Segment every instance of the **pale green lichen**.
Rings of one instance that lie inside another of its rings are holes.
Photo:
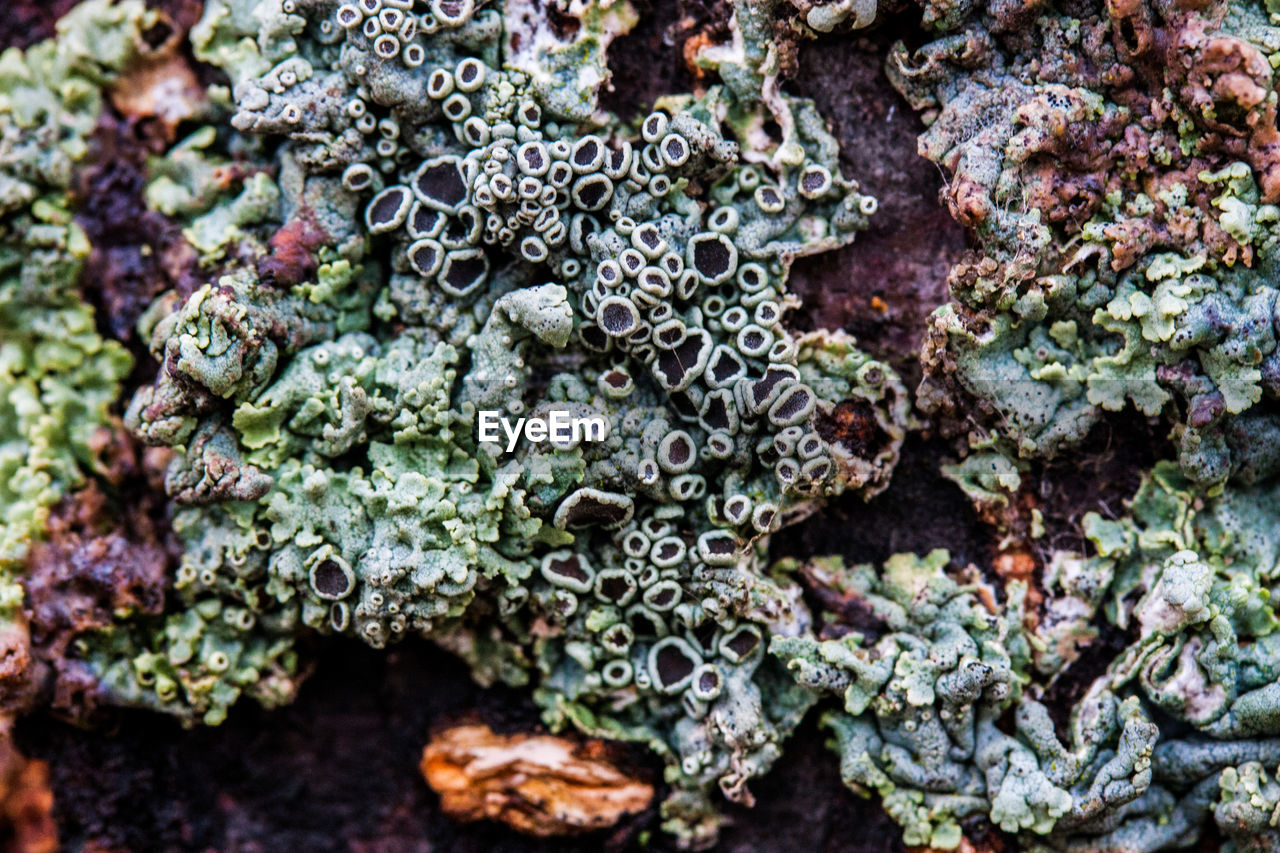
[[[844,492],[868,498],[886,487],[911,417],[901,381],[842,332],[788,330],[791,261],[848,243],[877,206],[840,172],[837,146],[813,104],[782,91],[772,3],[734,3],[727,41],[692,57],[719,80],[699,95],[670,95],[632,126],[597,108],[609,41],[636,23],[628,3],[560,4],[572,33],[516,0],[483,7],[463,0],[211,0],[190,37],[195,56],[225,72],[230,85],[210,87],[211,121],[150,162],[146,203],[179,225],[203,282],[159,297],[138,325],[159,370],[130,400],[125,420],[140,440],[175,450],[165,480],[182,553],[163,614],[118,617],[69,647],[101,699],[216,725],[243,696],[273,707],[292,700],[305,668],[298,641],[316,634],[347,635],[376,647],[422,635],[459,654],[480,682],[530,686],[549,726],[649,745],[667,768],[663,824],[689,847],[712,843],[720,822],[716,796],[744,804],[806,712],[829,695],[823,718],[849,786],[878,796],[911,845],[956,849],[975,818],[991,822],[1030,850],[1157,850],[1192,845],[1211,819],[1232,850],[1273,850],[1280,811],[1280,656],[1272,598],[1280,581],[1273,424],[1275,191],[1265,157],[1215,149],[1204,128],[1221,119],[1193,82],[1162,96],[1160,116],[1134,122],[1123,87],[1063,65],[1084,31],[1129,14],[1111,5],[1086,21],[1049,11],[1035,20],[1036,46],[1007,35],[1008,9],[927,2],[924,22],[943,36],[909,63],[899,49],[890,72],[931,124],[921,150],[953,171],[951,209],[978,234],[978,250],[952,276],[957,302],[934,315],[924,399],[939,414],[957,387],[976,399],[965,457],[943,470],[990,518],[1017,511],[1036,459],[1074,448],[1105,413],[1132,405],[1152,417],[1177,410],[1180,461],[1157,464],[1120,518],[1084,517],[1089,552],[1046,552],[1042,574],[1000,586],[941,551],[848,568],[836,557],[766,566],[770,535]],[[88,249],[67,194],[111,76],[130,62],[149,14],[136,4],[92,2],[64,21],[60,40],[1,57],[0,176],[8,205],[0,218],[0,491],[4,580],[13,580],[52,503],[96,470],[92,442],[131,362],[100,335],[74,286]],[[1149,157],[1127,172],[1110,160],[1075,215],[1060,217],[1059,151],[1063,132],[1110,135],[1138,126]],[[561,411],[608,422],[601,440],[482,441],[480,410],[533,419]],[[1167,9],[1173,27],[1216,27],[1246,66],[1280,48],[1269,22],[1245,6],[1218,17]],[[1079,700],[1060,702],[1064,671],[1124,637]],[[811,29],[868,22],[867,4],[803,4]],[[1183,228],[1163,243],[1132,238],[1143,224]],[[802,589],[839,608],[814,619]],[[1094,59],[1134,57],[1091,41]],[[1274,98],[1250,106],[1274,128]]]
[[[93,308],[80,297],[80,275],[91,248],[82,229],[75,223],[71,189],[75,167],[83,159],[102,104],[102,89],[129,63],[148,51],[141,34],[153,19],[141,2],[110,3],[97,0],[80,5],[58,23],[58,37],[24,51],[12,48],[0,54],[0,609],[8,616],[23,602],[17,579],[30,544],[42,537],[50,510],[58,500],[104,466],[94,445],[101,431],[110,425],[109,407],[116,399],[133,360],[119,343],[103,339],[96,328]]]
[[[1274,849],[1275,787],[1263,770],[1280,756],[1280,654],[1272,596],[1278,575],[1277,486],[1233,487],[1207,501],[1174,463],[1161,463],[1133,497],[1131,515],[1112,521],[1090,513],[1082,523],[1096,555],[1057,552],[1046,571],[1042,615],[1029,621],[1023,583],[1009,583],[1004,601],[969,568],[964,576],[947,572],[947,553],[894,556],[879,572],[869,564],[848,569],[836,558],[815,559],[803,567],[805,576],[847,604],[827,617],[822,639],[811,636],[773,638],[770,650],[786,662],[798,682],[841,696],[844,710],[826,714],[845,779],[855,790],[875,792],[904,831],[905,843],[951,850],[960,844],[962,820],[980,814],[1035,850],[1160,850],[1192,844],[1209,816],[1240,849]],[[1135,636],[1073,706],[1064,739],[1043,702],[1066,666],[1097,640],[1100,624]],[[788,560],[777,568],[795,572],[800,563]]]
[[[148,205],[179,224],[205,284],[159,297],[138,325],[160,371],[132,397],[124,420],[143,442],[176,449],[165,480],[183,553],[165,614],[121,620],[73,645],[104,699],[216,725],[241,695],[275,706],[292,698],[300,676],[295,641],[311,632],[349,635],[379,647],[410,635],[431,637],[469,660],[479,679],[533,685],[549,724],[649,744],[667,763],[666,826],[693,846],[710,843],[720,822],[711,793],[750,803],[747,781],[767,770],[815,697],[765,652],[769,637],[805,634],[810,619],[795,583],[763,571],[768,536],[845,490],[867,498],[886,487],[909,421],[907,393],[893,372],[839,332],[792,333],[783,322],[796,303],[786,284],[795,257],[844,245],[865,226],[877,203],[841,174],[837,145],[811,103],[780,91],[769,3],[735,7],[732,43],[698,58],[724,81],[698,96],[671,96],[633,127],[597,109],[608,41],[635,24],[627,3],[563,5],[580,26],[569,35],[526,6],[395,0],[211,0],[190,37],[196,57],[225,71],[230,84],[207,93],[229,127],[210,123],[149,163]],[[602,441],[483,442],[476,428],[479,410],[533,418],[558,410],[608,421]]]
[[[1222,848],[1226,853],[1263,853],[1274,848],[1274,834],[1280,826],[1280,782],[1258,762],[1248,762],[1236,767],[1226,767],[1219,778],[1220,798],[1214,807],[1214,818],[1229,840]]]
[[[927,407],[970,428],[971,439],[1019,459],[1054,457],[1078,447],[1091,428],[1123,409],[1169,418],[1183,468],[1206,488],[1236,477],[1252,482],[1280,471],[1280,432],[1270,405],[1278,390],[1276,256],[1280,166],[1276,160],[1274,67],[1280,32],[1261,2],[1215,3],[1193,10],[1146,2],[1055,9],[1019,25],[1001,4],[925,4],[925,18],[942,36],[911,54],[899,44],[888,60],[889,76],[931,125],[920,139],[920,152],[953,173],[946,199],[954,217],[975,232],[977,248],[952,269],[951,288],[957,304],[938,309],[925,355],[928,366],[922,398]],[[976,404],[954,411],[956,390]]]

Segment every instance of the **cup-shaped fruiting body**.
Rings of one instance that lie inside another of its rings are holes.
[[[436,68],[428,75],[426,90],[428,95],[433,98],[442,100],[452,94],[456,85],[455,77],[450,70],[443,68]]]
[[[755,323],[744,324],[738,331],[736,341],[738,351],[749,357],[760,358],[766,355],[774,343],[774,336],[769,330]]]
[[[405,223],[414,202],[412,194],[404,186],[394,186],[383,190],[370,201],[365,210],[365,222],[370,234],[380,234],[396,230]]]
[[[585,175],[574,181],[571,190],[571,197],[574,205],[585,211],[592,212],[604,209],[613,197],[614,187],[612,180],[607,176],[598,172]]]
[[[673,500],[683,502],[699,500],[706,494],[706,478],[700,474],[692,473],[683,473],[670,478],[669,493]]]
[[[713,231],[721,234],[732,235],[737,229],[740,217],[736,207],[719,207],[711,213],[707,221],[708,227]]]
[[[653,684],[660,692],[673,695],[683,691],[691,682],[694,674],[703,660],[687,641],[679,637],[667,637],[652,645],[648,657],[648,671]]]
[[[649,555],[651,562],[656,566],[663,569],[681,565],[687,554],[687,547],[681,537],[675,536],[667,536],[657,540],[653,545]]]
[[[706,563],[715,566],[730,565],[737,561],[738,541],[734,534],[724,531],[708,531],[700,536],[697,542],[697,551],[700,558]]]
[[[424,277],[432,277],[438,272],[443,264],[445,256],[445,251],[442,245],[438,242],[429,238],[425,238],[416,241],[407,248],[406,255],[409,263],[418,274]]]
[[[733,456],[735,449],[735,445],[732,435],[726,431],[720,430],[714,430],[708,436],[706,446],[709,457],[718,460],[727,460]]]
[[[687,327],[683,321],[677,318],[673,318],[659,323],[653,330],[653,341],[656,346],[662,349],[674,349],[684,342],[687,335]],[[655,311],[650,311],[650,319],[652,323]]]
[[[623,622],[610,626],[603,631],[600,636],[601,647],[606,654],[613,656],[623,656],[628,654],[632,647],[635,639],[633,630]]]
[[[543,559],[541,569],[542,576],[555,585],[580,593],[585,593],[592,590],[595,580],[595,574],[587,560],[581,555],[565,551],[557,551],[549,554]]]
[[[641,135],[644,141],[651,144],[659,141],[666,133],[670,123],[668,115],[664,112],[658,111],[649,115],[641,124]]]
[[[555,513],[555,525],[560,528],[577,527],[592,525],[615,527],[624,524],[631,518],[634,508],[634,501],[626,495],[591,488],[583,488],[575,491],[560,504]]]
[[[409,43],[404,46],[402,54],[402,58],[405,65],[410,68],[415,69],[421,66],[426,62],[427,56],[425,49],[420,44]],[[402,30],[402,42],[408,40],[412,36],[405,36]]]
[[[539,263],[546,260],[549,254],[547,245],[545,241],[538,237],[531,235],[525,237],[521,242],[520,249],[520,253],[523,258],[531,263]]]
[[[595,594],[597,598],[604,602],[620,607],[624,607],[630,604],[635,598],[639,589],[637,581],[632,574],[626,571],[617,569],[605,569],[597,574],[595,584]]]
[[[682,593],[679,584],[673,581],[667,580],[651,585],[645,589],[643,595],[643,601],[653,612],[662,613],[672,610],[680,603]]]
[[[439,236],[448,222],[448,218],[441,212],[418,201],[414,201],[404,223],[408,236],[413,239],[432,238]]]
[[[702,373],[710,356],[712,347],[710,336],[695,329],[686,331],[684,341],[673,349],[659,351],[652,365],[652,371],[654,376],[664,388],[671,392],[682,391],[690,387]]]
[[[786,206],[786,202],[782,194],[775,187],[763,185],[754,190],[754,199],[757,206],[766,214],[773,214],[782,212]]]
[[[343,171],[342,182],[345,187],[353,192],[360,192],[374,187],[377,178],[372,168],[363,163],[355,163]]]
[[[452,28],[460,27],[472,18],[475,10],[474,0],[431,0],[429,8],[433,19],[441,26]]]
[[[424,161],[413,174],[409,184],[414,195],[423,205],[442,212],[451,213],[467,200],[468,196],[466,179],[460,159],[450,154]]]
[[[637,227],[631,234],[631,242],[633,247],[642,253],[651,261],[657,259],[665,253],[668,247],[668,243],[663,237],[657,225],[652,223],[646,223]]]
[[[642,253],[632,247],[624,250],[618,255],[618,261],[623,271],[628,278],[636,278],[646,266],[646,260]]]
[[[327,553],[320,559],[314,560],[309,572],[309,580],[311,588],[317,596],[323,599],[337,601],[349,595],[355,589],[355,575],[349,563],[329,548]]]
[[[623,399],[630,395],[635,387],[634,379],[624,368],[616,367],[601,373],[598,382],[598,388],[608,397],[615,399]]]
[[[697,234],[689,243],[685,260],[688,268],[696,272],[704,285],[716,285],[731,277],[737,270],[737,248],[724,234],[718,233]]]
[[[833,183],[830,171],[824,166],[820,164],[810,164],[803,169],[798,178],[797,191],[804,197],[810,199],[820,199],[831,190]]]
[[[634,672],[631,662],[626,660],[612,660],[605,664],[601,671],[602,680],[608,686],[614,688],[624,688],[632,682]]]
[[[641,320],[639,312],[631,300],[620,296],[609,296],[598,305],[595,319],[600,329],[612,338],[625,338],[635,333],[640,327]]]
[[[662,470],[670,474],[677,474],[684,473],[692,469],[697,460],[696,447],[691,436],[686,431],[676,430],[669,433],[662,439],[657,452],[657,461]]]
[[[484,249],[459,249],[446,252],[437,277],[438,283],[442,290],[454,296],[465,297],[477,292],[484,285],[489,269],[488,257]]]
[[[724,686],[723,679],[719,669],[712,664],[703,664],[694,673],[690,683],[689,689],[697,700],[704,703],[711,703],[720,697]]]
[[[768,410],[768,419],[777,426],[787,426],[805,422],[816,406],[817,398],[813,391],[803,384],[791,384],[778,393]]]
[[[643,532],[639,530],[633,530],[626,534],[623,538],[621,543],[623,552],[630,557],[642,558],[648,555],[651,542],[648,536]]]

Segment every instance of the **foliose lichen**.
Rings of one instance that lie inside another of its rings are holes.
[[[770,645],[800,683],[841,696],[844,709],[824,716],[842,760],[842,776],[855,790],[875,792],[904,831],[905,843],[952,850],[962,842],[962,820],[978,815],[1020,838],[1025,850],[1158,850],[1191,845],[1210,818],[1237,849],[1273,849],[1277,839],[1274,785],[1266,771],[1280,757],[1275,608],[1277,487],[1232,488],[1207,500],[1175,462],[1158,464],[1132,500],[1131,515],[1111,521],[1091,512],[1082,524],[1095,555],[1058,552],[1045,576],[1043,613],[1029,614],[1022,583],[993,590],[974,569],[948,573],[948,554],[896,555],[879,571],[869,564],[846,569],[838,558],[819,558],[802,567],[806,578],[850,602],[816,636],[776,637]],[[1049,713],[1054,684],[1096,639],[1099,625],[1132,638],[1071,708],[1065,726]],[[785,574],[800,567],[794,559],[776,567]]]
[[[78,293],[79,277],[90,247],[83,231],[76,223],[71,190],[76,164],[85,156],[103,98],[102,91],[125,66],[149,51],[141,32],[153,22],[141,2],[88,2],[58,22],[59,38],[22,50],[12,48],[0,54],[0,619],[13,620],[23,604],[23,591],[18,581],[31,545],[43,537],[53,506],[67,493],[104,469],[98,438],[112,423],[109,407],[121,393],[121,383],[133,361],[120,343],[104,339],[96,327],[94,310]]]
[[[120,401],[131,357],[100,333],[78,281],[88,247],[70,190],[108,86],[147,49],[154,16],[139,3],[92,0],[63,22],[58,40],[0,58],[0,536],[3,632],[36,615],[86,697],[217,725],[243,696],[274,706],[294,698],[314,635],[346,636],[376,647],[423,636],[460,655],[479,682],[529,686],[548,726],[648,745],[665,764],[664,826],[692,848],[715,841],[719,798],[750,804],[749,782],[769,769],[803,716],[819,702],[847,785],[878,796],[911,845],[956,850],[975,821],[989,821],[1030,850],[1162,850],[1193,845],[1211,821],[1231,851],[1275,850],[1280,798],[1280,650],[1273,598],[1280,583],[1276,437],[1275,106],[1271,61],[1280,47],[1269,9],[1249,5],[924,3],[924,22],[939,40],[891,55],[889,74],[929,124],[920,151],[950,172],[946,201],[976,242],[950,279],[956,302],[937,311],[925,350],[924,408],[964,453],[944,470],[991,521],[1019,512],[1031,464],[1077,447],[1094,425],[1126,406],[1171,421],[1179,458],[1156,465],[1121,514],[1084,516],[1079,550],[1049,550],[1021,576],[953,564],[946,550],[849,567],[836,557],[768,563],[770,536],[843,493],[869,498],[886,487],[913,415],[901,380],[842,332],[789,330],[792,261],[848,243],[877,207],[840,169],[838,147],[813,104],[781,89],[780,9],[769,2],[734,2],[727,43],[705,45],[690,59],[719,82],[694,94],[666,96],[632,124],[599,109],[609,43],[637,23],[626,1],[557,4],[554,17],[520,0],[209,0],[188,41],[207,74],[209,112],[148,164],[147,206],[182,232],[196,275],[153,302],[136,329],[155,360],[154,378]],[[58,609],[85,537],[65,516],[93,503],[114,403],[137,439],[170,455],[164,480],[180,554],[169,577],[125,559],[75,615]],[[479,428],[487,411],[531,422],[562,412],[608,425],[597,437],[489,437]],[[798,3],[803,26],[821,32],[871,21],[867,3]],[[813,614],[805,590],[842,607]]]
[[[304,669],[297,643],[311,633],[349,635],[379,648],[408,635],[429,637],[464,656],[480,679],[532,685],[549,725],[650,744],[667,762],[666,826],[692,846],[711,842],[719,821],[710,792],[750,803],[747,781],[767,770],[815,697],[765,652],[770,637],[804,635],[811,620],[795,583],[764,570],[768,536],[844,491],[868,497],[886,487],[909,421],[907,393],[894,373],[842,333],[789,331],[787,277],[794,258],[844,245],[866,225],[877,203],[841,174],[837,145],[811,102],[780,91],[770,3],[736,4],[730,44],[707,47],[697,61],[723,81],[699,94],[668,96],[633,126],[598,109],[607,43],[636,22],[626,2],[564,5],[576,27],[551,27],[541,10],[460,0],[210,0],[189,38],[195,57],[226,76],[207,91],[213,118],[150,163],[146,204],[179,226],[203,283],[159,296],[137,325],[159,369],[130,399],[123,420],[141,442],[175,451],[164,480],[182,553],[163,613],[135,612],[71,642],[80,670],[96,678],[99,701],[148,707],[214,725],[242,695],[273,706],[292,699]],[[608,422],[603,440],[487,441],[477,429],[482,410],[517,420],[563,411]],[[128,358],[95,336],[94,363],[112,367],[66,428],[87,429],[116,395]],[[98,2],[97,14],[144,15],[139,7]],[[43,355],[33,360],[65,382],[69,367]],[[70,268],[58,274],[64,291],[76,281]],[[75,38],[36,50],[67,51]],[[75,115],[92,126],[93,103]]]
[[[1128,409],[1168,419],[1183,469],[1207,489],[1234,477],[1253,482],[1277,472],[1277,423],[1272,404],[1277,394],[1276,226],[1280,187],[1274,70],[1280,35],[1266,3],[1240,2],[1186,5],[1147,1],[1070,4],[924,3],[924,21],[939,39],[911,52],[901,43],[889,54],[888,75],[929,124],[918,149],[951,175],[944,199],[956,220],[972,230],[978,244],[950,272],[955,304],[938,309],[925,350],[927,366],[921,401],[954,428],[967,431],[971,445],[1021,459],[1053,457],[1073,448],[1109,413]]]

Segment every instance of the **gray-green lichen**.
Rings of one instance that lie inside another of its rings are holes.
[[[109,407],[121,393],[121,383],[133,361],[118,342],[103,339],[96,328],[94,309],[79,296],[80,273],[90,248],[83,230],[75,223],[71,189],[76,164],[83,159],[103,100],[102,90],[126,65],[148,52],[141,34],[152,19],[140,1],[112,4],[98,0],[80,5],[59,22],[59,37],[24,51],[12,48],[0,54],[0,609],[8,619],[21,607],[23,593],[18,581],[29,545],[42,537],[51,508],[61,497],[103,467],[96,441],[110,423]]]
[[[69,192],[108,85],[144,52],[151,13],[128,1],[84,3],[50,43],[0,57],[0,603],[17,619],[24,556],[55,502],[99,470],[95,440],[117,404],[137,439],[172,452],[164,483],[181,552],[162,614],[124,613],[69,646],[98,699],[216,725],[243,696],[271,706],[291,701],[307,668],[303,643],[320,633],[380,646],[424,636],[460,655],[479,682],[529,686],[548,726],[648,745],[666,765],[665,827],[690,847],[715,840],[719,798],[750,804],[749,782],[770,769],[803,716],[820,701],[845,782],[880,799],[911,845],[954,850],[975,821],[990,821],[1029,850],[1153,851],[1194,845],[1211,821],[1231,851],[1275,850],[1280,808],[1280,656],[1272,598],[1280,585],[1275,396],[1275,102],[1269,61],[1280,49],[1270,17],[1248,4],[1189,9],[1125,2],[1066,7],[924,3],[924,21],[940,38],[912,55],[896,47],[889,73],[930,125],[920,149],[952,174],[946,201],[976,238],[931,326],[922,398],[938,426],[965,435],[962,458],[943,469],[991,519],[1019,510],[1036,459],[1075,449],[1092,426],[1123,407],[1171,418],[1180,458],[1156,465],[1120,517],[1084,516],[1080,550],[1045,552],[1043,571],[1003,584],[940,551],[847,568],[837,557],[768,564],[770,536],[843,492],[866,498],[886,488],[912,415],[902,382],[842,331],[790,331],[794,258],[847,244],[877,208],[840,170],[838,147],[813,104],[779,87],[784,55],[774,33],[785,12],[768,2],[734,2],[727,40],[690,57],[715,85],[664,99],[632,125],[598,108],[609,42],[637,23],[626,1],[557,4],[556,16],[519,0],[210,0],[189,38],[194,56],[221,72],[204,124],[148,163],[147,206],[180,227],[197,279],[157,298],[137,327],[156,364],[155,379],[120,401],[131,358],[100,334],[77,286],[88,247]],[[534,420],[560,412],[608,423],[600,439],[491,440],[479,430],[481,411]],[[810,30],[868,23],[867,3],[798,4]],[[1080,698],[1061,698],[1082,665],[1093,666]]]
[[[954,303],[937,311],[924,355],[928,366],[922,401],[945,420],[967,425],[971,444],[1016,458],[1052,457],[1076,448],[1092,427],[1125,408],[1168,419],[1183,469],[1208,488],[1233,476],[1252,482],[1278,471],[1280,434],[1273,407],[1277,392],[1277,215],[1280,192],[1274,66],[1280,53],[1280,32],[1263,2],[1215,2],[1191,7],[1147,1],[1040,5],[1031,17],[1001,3],[924,3],[924,20],[940,37],[912,53],[900,44],[889,54],[889,76],[929,123],[918,150],[950,173],[946,202],[957,221],[973,230],[977,246],[950,271]],[[958,408],[954,391],[973,401]]]
[[[839,695],[844,709],[825,716],[848,785],[879,794],[909,843],[951,850],[961,841],[961,822],[977,814],[1022,839],[1026,849],[1155,851],[1193,844],[1209,819],[1237,850],[1273,849],[1277,841],[1275,787],[1266,770],[1280,758],[1280,652],[1272,595],[1280,578],[1277,486],[1230,488],[1216,498],[1205,499],[1174,462],[1159,464],[1133,498],[1130,515],[1114,521],[1089,513],[1082,524],[1095,555],[1058,552],[1045,575],[1043,613],[1031,619],[1022,582],[1010,583],[1000,596],[972,569],[948,574],[946,553],[895,556],[879,571],[868,565],[846,569],[837,558],[816,559],[803,568],[808,579],[836,593],[846,604],[819,636],[774,637],[770,650],[786,662],[798,682]],[[1044,701],[1068,664],[1097,641],[1099,626],[1132,638],[1075,704],[1065,727],[1054,721]],[[799,565],[791,560],[777,570],[793,572]],[[840,614],[863,613],[853,624]]]
[[[842,246],[866,225],[877,204],[840,173],[837,146],[812,103],[780,91],[770,3],[735,5],[730,44],[709,47],[697,61],[723,81],[698,95],[671,95],[634,126],[598,109],[608,43],[636,23],[627,2],[563,4],[568,30],[519,0],[485,6],[465,0],[210,0],[189,38],[195,57],[221,70],[227,82],[208,89],[213,119],[148,164],[147,205],[179,225],[202,281],[158,297],[137,327],[159,370],[128,402],[124,422],[142,442],[175,450],[164,481],[183,552],[163,615],[126,618],[72,645],[103,701],[142,706],[215,725],[242,695],[273,706],[291,700],[304,669],[296,643],[311,633],[349,635],[379,648],[409,635],[430,637],[470,661],[478,679],[531,685],[550,725],[649,744],[667,763],[666,826],[694,846],[711,842],[719,822],[711,793],[750,803],[747,781],[767,770],[815,697],[765,652],[770,638],[806,634],[810,617],[794,581],[764,571],[768,536],[846,490],[867,498],[887,486],[909,420],[907,395],[896,375],[840,332],[788,330],[788,272],[795,257]],[[491,409],[513,420],[564,412],[608,421],[603,441],[481,441],[477,415]],[[109,373],[107,401],[129,361],[99,341]],[[125,33],[128,5],[93,4]],[[70,369],[51,354],[39,363],[65,377]],[[76,116],[92,125],[94,105]]]

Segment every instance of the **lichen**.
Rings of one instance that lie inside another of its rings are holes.
[[[749,804],[748,780],[768,770],[814,698],[765,653],[769,638],[805,634],[810,617],[794,582],[764,571],[769,535],[846,491],[867,499],[886,487],[910,420],[908,394],[893,372],[840,331],[792,332],[784,322],[798,302],[786,285],[795,258],[842,246],[867,225],[877,202],[841,173],[838,146],[811,102],[781,91],[771,3],[735,5],[729,44],[706,46],[697,61],[723,81],[695,95],[670,95],[632,126],[598,108],[608,43],[636,23],[627,2],[559,4],[553,13],[517,2],[483,5],[464,0],[210,0],[189,38],[194,55],[226,76],[207,89],[204,124],[149,162],[145,204],[182,234],[197,278],[157,298],[137,325],[158,370],[129,400],[123,421],[141,442],[174,450],[164,481],[181,552],[164,606],[126,607],[108,625],[94,619],[67,645],[95,700],[149,708],[214,725],[242,695],[272,706],[291,700],[305,670],[297,643],[311,634],[345,634],[379,648],[407,636],[426,636],[461,654],[480,680],[530,684],[550,726],[649,744],[665,761],[671,794],[663,809],[667,827],[692,846],[712,842],[719,820],[711,792]],[[514,420],[562,411],[607,422],[602,440],[484,441],[478,413],[493,409]],[[121,353],[99,403],[115,399],[127,362]],[[41,357],[61,377],[69,366]]]
[[[1168,419],[1183,469],[1207,488],[1234,477],[1253,482],[1277,472],[1277,424],[1268,402],[1276,397],[1276,202],[1280,199],[1273,72],[1280,34],[1261,2],[1215,3],[1190,8],[1159,2],[1110,2],[1061,9],[1046,5],[1032,16],[1002,4],[921,4],[939,39],[912,52],[899,43],[889,55],[889,76],[930,125],[919,141],[919,152],[948,170],[947,206],[958,222],[971,229],[978,244],[950,272],[954,304],[940,308],[932,323],[922,401],[944,421],[1013,458],[1050,458],[1078,447],[1086,434],[1110,413],[1128,409]],[[958,408],[953,390],[968,396]]]
[[[777,571],[796,572],[850,605],[827,617],[820,635],[773,638],[770,651],[785,662],[798,682],[840,696],[844,710],[826,714],[846,782],[856,790],[875,792],[904,831],[905,843],[952,850],[960,844],[962,820],[979,814],[1009,833],[1019,833],[1027,850],[1158,850],[1193,843],[1207,818],[1243,849],[1273,849],[1274,786],[1263,767],[1274,765],[1280,745],[1275,606],[1277,486],[1234,488],[1207,500],[1173,461],[1157,465],[1132,500],[1131,515],[1111,521],[1091,512],[1082,523],[1095,555],[1058,551],[1045,575],[1044,618],[1027,620],[1025,588],[1019,581],[992,590],[972,568],[949,574],[947,552],[892,557],[880,571],[868,564],[846,569],[838,558],[782,562]],[[1066,729],[1057,727],[1045,701],[1068,664],[1098,640],[1098,625],[1133,638],[1074,703]]]
[[[0,54],[0,618],[9,619],[21,608],[23,593],[18,581],[31,545],[43,538],[53,508],[60,498],[106,468],[95,438],[113,423],[109,408],[121,393],[121,382],[133,363],[120,343],[104,339],[96,327],[94,309],[80,297],[80,274],[91,247],[76,221],[71,182],[77,163],[83,159],[102,104],[102,91],[125,66],[149,51],[141,32],[153,21],[141,2],[108,3],[97,0],[79,6],[58,23],[58,38],[23,51],[13,47]]]
[[[991,565],[957,565],[945,550],[847,567],[840,557],[770,560],[772,536],[841,496],[869,500],[887,487],[915,414],[901,379],[842,330],[793,330],[789,270],[798,257],[843,247],[868,225],[878,203],[842,172],[839,147],[814,104],[780,85],[798,35],[869,24],[875,4],[732,2],[722,43],[700,40],[685,52],[700,88],[663,97],[633,123],[600,109],[610,42],[636,26],[640,8],[621,0],[534,5],[515,0],[210,0],[187,39],[203,73],[182,74],[184,140],[156,145],[139,198],[180,245],[182,270],[135,327],[154,364],[140,365],[103,333],[80,278],[89,247],[73,191],[108,92],[175,53],[171,24],[133,0],[91,0],[62,22],[58,39],[0,57],[0,655],[6,709],[45,698],[66,713],[124,704],[216,726],[243,697],[276,707],[296,696],[318,635],[383,647],[417,636],[455,652],[479,683],[527,687],[550,729],[646,745],[664,765],[663,826],[688,848],[714,844],[723,800],[743,804],[815,705],[851,789],[878,797],[911,846],[959,850],[974,827],[989,822],[1032,851],[1172,849],[1197,843],[1211,821],[1232,851],[1274,850],[1280,799],[1280,650],[1273,599],[1280,581],[1275,269],[1280,199],[1272,63],[1280,44],[1269,10],[1251,5],[921,3],[934,43],[892,49],[888,73],[928,124],[919,149],[951,176],[944,200],[974,238],[925,341],[921,407],[956,457],[940,467],[999,532]],[[1178,455],[1153,466],[1127,505],[1048,524],[1033,494],[1042,463],[1078,449],[1091,429],[1129,406],[1170,430]],[[601,426],[590,436],[485,431],[491,414],[530,425],[564,414]],[[143,500],[110,518],[132,485],[163,462],[164,511]],[[123,427],[155,455],[130,457]]]

